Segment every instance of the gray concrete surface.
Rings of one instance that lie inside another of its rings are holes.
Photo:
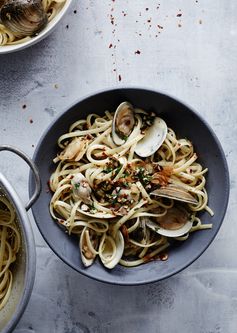
[[[161,0],[157,1],[127,0],[75,0],[69,12],[55,31],[46,39],[33,47],[17,53],[0,57],[0,143],[14,144],[31,156],[42,133],[54,118],[69,105],[78,98],[104,88],[134,85],[162,90],[179,98],[194,107],[211,125],[221,141],[230,167],[231,183],[230,203],[224,223],[216,239],[205,253],[185,271],[167,280],[151,285],[131,288],[105,285],[83,277],[61,262],[46,245],[38,231],[31,216],[37,244],[37,273],[33,293],[26,311],[14,333],[117,333],[124,332],[171,333],[175,332],[210,333],[235,333],[237,325],[237,244],[236,240],[237,226],[236,219],[237,199],[237,153],[235,145],[237,140],[236,126],[237,120],[237,83],[236,79],[237,67],[237,0]],[[1,170],[15,186],[23,200],[27,201],[28,168],[16,158],[5,152],[0,161]]]

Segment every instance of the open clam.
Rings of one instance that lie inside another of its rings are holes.
[[[103,264],[106,268],[111,269],[115,267],[119,262],[122,257],[124,249],[124,239],[122,234],[119,230],[115,236],[115,240],[110,236],[105,236],[104,241],[100,243],[99,254],[100,258]]]
[[[160,197],[163,197],[175,200],[192,204],[196,205],[198,202],[186,189],[181,186],[176,185],[172,184],[168,184],[170,185],[164,186],[150,193],[152,195]]]
[[[112,125],[112,138],[115,144],[117,145],[121,145],[125,142],[127,138],[131,133],[135,125],[135,118],[133,106],[130,103],[126,102],[122,102],[118,107],[115,112]]]
[[[189,232],[189,231],[192,227],[192,223],[189,219],[189,215],[187,211],[182,207],[171,207],[164,216],[154,218],[154,220],[147,219],[146,222],[147,227],[161,235],[168,237],[179,237]]]
[[[39,32],[47,25],[48,21],[47,15],[45,11],[41,0],[5,0],[2,5],[0,15],[2,23],[17,37],[20,38],[27,36],[32,36]]]
[[[141,157],[146,157],[150,156],[156,152],[160,147],[164,141],[166,137],[167,133],[167,126],[164,120],[158,117],[155,117],[153,124],[149,127],[147,129],[145,135],[137,144],[135,148],[135,153]]]
[[[97,249],[98,244],[98,240],[96,235],[93,230],[88,229],[90,228],[85,227],[84,228],[81,234],[80,239],[79,246],[81,255],[81,259],[85,267],[88,267],[92,265],[94,261],[97,254],[96,247]]]

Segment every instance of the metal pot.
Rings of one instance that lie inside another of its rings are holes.
[[[27,305],[30,298],[34,282],[36,267],[36,255],[34,238],[29,219],[26,213],[31,207],[37,199],[41,190],[41,184],[38,170],[32,160],[23,153],[23,152],[16,148],[8,145],[0,145],[0,152],[5,150],[13,152],[22,158],[30,167],[33,173],[35,181],[35,190],[28,203],[24,205],[13,187],[2,173],[0,173],[0,194],[6,196],[14,208],[16,212],[22,242],[20,251],[18,254],[17,259],[12,268],[13,272],[13,285],[11,294],[9,300],[5,306],[0,312],[0,333],[10,333],[15,327],[22,315]]]

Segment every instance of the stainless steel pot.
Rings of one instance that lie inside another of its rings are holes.
[[[0,145],[0,151],[9,151],[14,153],[21,157],[29,166],[33,173],[35,181],[35,190],[28,203],[24,205],[13,187],[2,173],[0,173],[0,194],[7,197],[16,211],[17,218],[22,241],[20,252],[18,254],[17,259],[13,266],[13,286],[10,298],[5,307],[0,312],[0,333],[10,333],[15,327],[22,315],[27,305],[30,298],[34,282],[36,267],[36,255],[34,238],[29,219],[26,213],[31,207],[37,199],[41,190],[41,184],[38,170],[32,160],[23,153],[23,152],[16,148],[8,145]]]

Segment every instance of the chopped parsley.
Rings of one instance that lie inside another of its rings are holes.
[[[102,171],[107,174],[113,171],[114,170],[113,167],[108,167]]]

